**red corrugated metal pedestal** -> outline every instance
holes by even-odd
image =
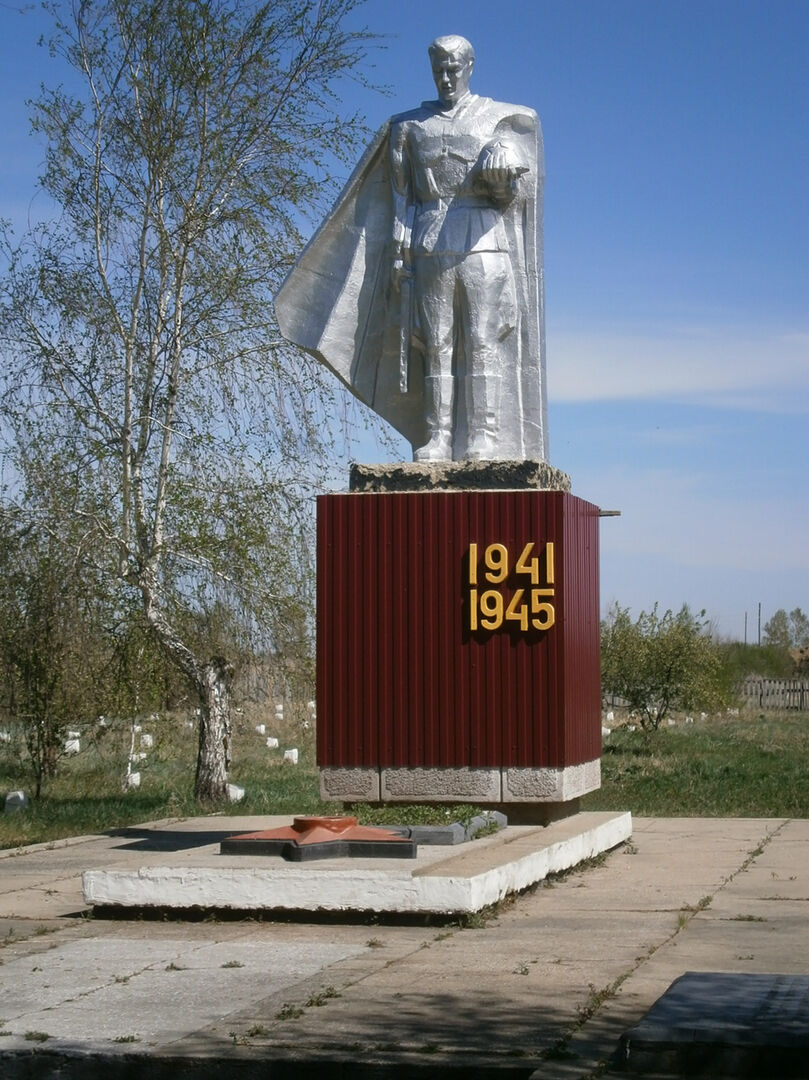
[[[323,796],[344,801],[469,802],[492,804],[564,804],[599,786],[601,744],[598,555],[598,507],[562,491],[508,490],[324,495],[318,499],[318,624],[317,669],[318,758]]]

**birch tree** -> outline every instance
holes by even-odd
[[[79,523],[83,558],[138,596],[146,623],[199,699],[200,719],[195,795],[202,801],[225,799],[231,742],[230,707],[231,659],[206,653],[198,630],[206,611],[224,603],[241,614],[241,624],[282,648],[286,626],[299,626],[311,561],[307,545],[307,502],[329,460],[335,403],[316,363],[282,345],[273,321],[271,297],[300,246],[301,216],[324,201],[335,156],[350,156],[361,127],[358,116],[344,114],[338,94],[341,79],[358,76],[370,39],[364,30],[346,29],[357,0],[276,0],[272,3],[214,0],[80,0],[51,6],[56,28],[49,48],[65,79],[34,102],[32,120],[47,146],[42,186],[59,211],[54,221],[14,243],[7,234],[0,329],[5,369],[2,399],[8,486],[4,497],[54,524],[62,514]]]
[[[787,614],[786,609],[778,609],[766,623],[763,629],[763,639],[765,645],[771,645],[786,650],[809,646],[809,619],[799,606]]]

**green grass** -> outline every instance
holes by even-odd
[[[42,797],[22,812],[0,815],[0,849],[76,835],[90,834],[150,820],[196,815],[201,812],[192,796],[197,743],[196,732],[178,721],[163,720],[143,727],[155,736],[155,744],[146,761],[133,766],[141,771],[141,787],[124,793],[122,787],[129,745],[129,731],[125,724],[116,730],[82,733],[82,753],[60,761],[56,777],[43,785]],[[231,781],[246,788],[245,800],[224,808],[225,814],[249,814],[335,812],[319,799],[313,740],[289,739],[276,751],[267,750],[264,739],[245,723],[235,734],[235,750]],[[0,799],[11,789],[24,788],[30,795],[34,787],[18,741],[12,745],[0,743]],[[282,765],[283,746],[300,746],[301,764],[294,766]]]
[[[203,812],[192,797],[197,744],[195,730],[187,728],[183,721],[165,719],[143,726],[156,737],[146,762],[133,766],[142,772],[141,787],[124,793],[122,787],[129,745],[129,729],[125,724],[111,730],[82,732],[82,751],[78,756],[61,759],[56,777],[43,786],[42,797],[22,812],[0,815],[0,848],[16,847],[73,836],[91,834],[153,820],[194,816]],[[255,714],[236,725],[230,781],[245,788],[244,800],[221,808],[224,815],[319,814],[344,813],[342,804],[320,800],[315,756],[314,732],[290,723],[277,750],[268,750],[264,739],[254,731],[254,720],[266,721],[267,717]],[[481,809],[473,806],[438,807],[397,805],[385,807],[356,806],[350,812],[367,824],[440,824],[459,820],[466,823]],[[0,801],[10,789],[24,788],[30,794],[33,788],[30,772],[26,767],[19,739],[13,744],[0,744]],[[294,746],[299,748],[299,765],[283,764],[283,748]],[[267,722],[268,730],[276,730],[277,724]]]
[[[809,714],[781,712],[766,715],[754,714],[708,720],[647,733],[615,729],[603,749],[601,789],[583,799],[585,810],[628,809],[640,816],[809,817]]]
[[[582,800],[585,809],[627,809],[645,816],[704,816],[809,817],[809,714],[780,713],[705,720],[648,734],[615,729],[604,747],[601,789]],[[197,735],[181,723],[165,720],[148,728],[155,733],[155,747],[141,767],[142,787],[124,794],[121,787],[129,739],[127,726],[82,738],[82,754],[62,760],[56,778],[45,785],[41,798],[22,813],[0,814],[0,847],[7,848],[97,832],[156,819],[192,816],[200,813],[192,794]],[[244,801],[224,808],[224,814],[342,813],[341,805],[319,799],[313,733],[295,728],[282,733],[281,748],[271,751],[253,729],[253,718],[237,725],[231,780],[247,789]],[[467,822],[479,809],[471,806],[439,807],[394,805],[380,808],[355,807],[361,821],[374,824]],[[33,789],[18,743],[0,744],[0,799],[13,788]],[[298,746],[301,761],[296,767],[282,764],[283,746]]]

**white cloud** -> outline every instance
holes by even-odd
[[[766,335],[760,331],[744,333],[739,327],[727,332],[714,328],[673,329],[659,333],[548,331],[549,393],[556,402],[649,399],[702,403],[725,408],[753,408],[784,413],[809,411],[809,331]]]

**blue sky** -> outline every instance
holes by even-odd
[[[462,33],[477,47],[473,91],[535,107],[542,119],[546,149],[545,256],[551,461],[571,475],[575,493],[623,516],[602,521],[602,604],[706,608],[721,634],[741,638],[748,612],[748,640],[755,640],[758,603],[765,621],[778,607],[809,609],[809,1],[805,0],[476,0],[370,0],[354,18],[385,37],[385,50],[376,54],[376,77],[393,88],[388,98],[359,88],[345,104],[362,108],[374,128],[389,115],[434,95],[425,46],[438,34]],[[24,102],[48,76],[47,51],[36,47],[41,18],[0,3],[0,98],[4,119],[4,152],[0,160],[0,216],[25,220],[42,151],[29,136]],[[381,461],[384,453],[370,445],[358,457]]]

